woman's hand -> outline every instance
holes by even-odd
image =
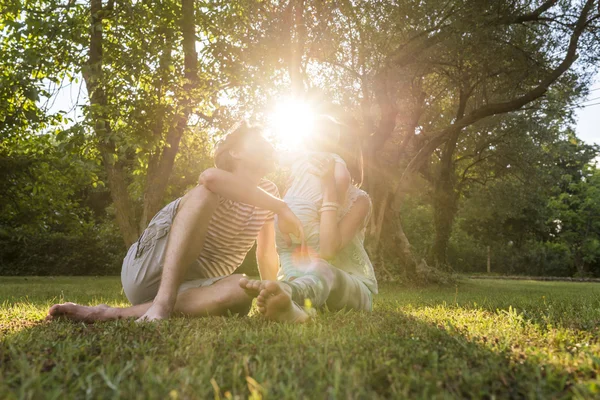
[[[304,248],[305,240],[303,228],[301,221],[299,219],[287,205],[286,205],[279,210],[278,209],[277,216],[278,216],[277,223],[280,231],[288,247],[292,247],[292,240],[290,234],[295,236],[299,238]]]

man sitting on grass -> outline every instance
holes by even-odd
[[[210,169],[202,173],[199,185],[180,198],[165,206],[152,220],[137,242],[131,246],[124,260],[121,274],[124,291],[132,306],[124,308],[110,307],[106,305],[85,306],[69,303],[52,305],[48,313],[49,320],[61,317],[73,320],[90,322],[129,318],[147,321],[165,319],[173,313],[189,316],[248,314],[253,295],[242,289],[238,283],[242,275],[233,274],[256,240],[258,265],[262,279],[275,279],[279,265],[275,242],[274,214],[278,214],[278,228],[289,238],[289,233],[303,238],[301,222],[281,199],[275,184],[262,177],[274,169],[274,148],[262,135],[261,130],[244,122],[236,127],[218,144],[215,154],[216,169]],[[210,187],[224,182],[242,188],[241,195],[225,198],[213,192]]]

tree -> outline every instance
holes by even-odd
[[[584,277],[590,274],[599,272],[600,250],[600,171],[594,166],[584,165],[576,174],[566,174],[561,177],[562,186],[566,186],[565,190],[550,200],[549,207],[552,212],[549,222],[554,242],[565,243],[568,247],[572,255],[577,274]]]
[[[410,275],[416,264],[408,241],[397,219],[384,217],[409,184],[412,175],[426,169],[435,151],[441,147],[442,162],[436,179],[440,211],[438,221],[440,228],[438,252],[441,259],[452,221],[453,199],[452,159],[461,135],[468,133],[465,128],[494,115],[504,115],[519,110],[544,96],[552,85],[573,84],[574,76],[568,72],[577,58],[589,66],[598,56],[597,42],[593,41],[598,19],[594,1],[590,0],[578,5],[576,14],[570,11],[573,5],[549,1],[539,4],[504,2],[452,2],[427,2],[425,7],[408,5],[403,3],[342,2],[339,9],[340,23],[330,25],[334,44],[312,57],[331,66],[341,77],[339,83],[350,81],[359,89],[352,105],[362,110],[364,123],[370,134],[364,138],[368,165],[367,185],[377,207],[370,231],[378,242],[386,221],[393,221],[396,226],[390,236],[397,242],[398,253]],[[570,38],[566,48],[561,39],[565,36]],[[579,57],[577,51],[581,49],[587,50]],[[362,47],[361,42],[369,43],[370,47]]]
[[[530,148],[534,127],[528,121],[557,121],[568,126],[568,110],[580,96],[600,53],[598,39],[598,0],[498,1],[448,1],[404,2],[291,0],[286,2],[237,0],[228,2],[167,1],[158,3],[91,0],[89,4],[43,0],[25,3],[7,2],[1,19],[4,73],[0,74],[1,132],[13,135],[46,132],[63,123],[62,115],[50,115],[37,101],[46,80],[76,79],[82,73],[89,96],[84,121],[74,121],[77,130],[57,129],[57,141],[82,135],[96,148],[114,204],[115,212],[125,244],[130,244],[175,187],[180,189],[192,181],[182,178],[177,162],[194,167],[205,166],[212,141],[232,119],[263,112],[271,97],[285,93],[307,98],[317,93],[360,119],[366,164],[366,186],[376,208],[368,228],[370,254],[381,263],[382,249],[392,249],[407,275],[415,274],[416,258],[402,222],[401,206],[407,193],[431,191],[436,236],[429,259],[441,267],[447,263],[447,248],[462,201],[480,182],[501,179],[526,166],[529,155],[540,155]],[[198,154],[203,159],[193,166],[191,154]]]

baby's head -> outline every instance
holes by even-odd
[[[337,153],[338,147],[342,133],[341,131],[342,127],[340,123],[332,117],[327,115],[319,115],[314,119],[311,131],[304,137],[304,146],[311,151],[328,152]]]
[[[312,132],[305,137],[304,142],[305,147],[311,151],[326,152],[338,154],[346,163],[348,169],[352,177],[353,184],[359,187],[362,183],[363,177],[363,160],[358,127],[356,122],[352,119],[342,122],[328,115],[320,115],[315,118],[313,126]]]

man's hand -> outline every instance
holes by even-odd
[[[174,306],[161,304],[160,303],[154,302],[151,306],[141,317],[136,320],[136,322],[148,322],[166,319],[169,318]]]

